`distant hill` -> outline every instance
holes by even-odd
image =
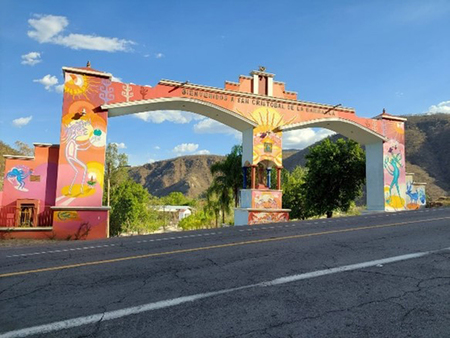
[[[450,114],[435,114],[431,115],[420,115],[404,116],[408,119],[406,123],[406,148],[407,170],[416,173],[415,180],[428,183],[427,189],[430,195],[434,199],[443,195],[450,195]]]
[[[143,165],[143,166],[132,167],[129,171],[130,176],[138,183],[144,186],[152,195],[160,197],[178,191],[189,197],[198,197],[202,195],[210,185],[212,181],[212,175],[209,168],[215,163],[224,159],[224,156],[210,155],[194,155],[192,156],[184,156]]]

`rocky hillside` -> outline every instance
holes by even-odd
[[[159,197],[167,195],[172,192],[178,191],[190,197],[198,197],[202,195],[210,185],[212,181],[212,176],[209,168],[215,163],[222,160],[223,156],[209,155],[194,155],[192,156],[186,156],[160,161],[131,168],[129,172],[131,177],[137,182],[143,185],[151,194]]]
[[[428,183],[428,193],[434,198],[444,195],[450,195],[450,114],[436,114],[432,115],[404,116],[408,119],[406,125],[406,149],[407,171],[416,173],[415,180]]]

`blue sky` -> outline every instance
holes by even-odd
[[[89,59],[93,68],[110,72],[125,82],[154,85],[162,78],[222,87],[225,80],[236,81],[241,73],[246,75],[261,64],[276,75],[276,80],[285,82],[288,90],[297,91],[300,100],[355,107],[357,115],[368,117],[378,115],[384,107],[392,114],[415,114],[429,112],[450,112],[450,1],[194,1],[36,1],[32,0],[14,1],[3,0],[0,21],[0,140],[12,145],[14,141],[59,143],[59,135],[62,100],[61,87],[63,66],[83,67]],[[117,117],[109,120],[108,141],[121,144],[132,165],[193,153],[226,154],[239,140],[239,134],[199,116],[173,112]],[[328,134],[326,130],[307,130],[286,133],[283,140],[285,148],[302,148]]]

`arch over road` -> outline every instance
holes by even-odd
[[[147,111],[166,110],[190,111],[211,118],[243,133],[243,171],[251,170],[251,182],[243,182],[240,208],[236,209],[235,224],[251,224],[287,220],[289,211],[282,208],[281,174],[282,162],[282,132],[308,127],[319,127],[333,130],[366,146],[367,186],[367,208],[378,211],[400,210],[405,208],[405,193],[404,119],[384,113],[372,119],[357,116],[353,108],[297,100],[297,92],[286,91],[285,84],[274,80],[275,75],[267,72],[262,68],[245,76],[241,75],[238,82],[226,81],[224,88],[219,88],[171,80],[162,80],[153,87],[112,81],[112,74],[97,71],[89,67],[79,68],[63,67],[65,82],[63,103],[61,143],[59,156],[56,198],[56,206],[78,210],[102,207],[103,181],[107,126],[107,119],[111,117]],[[278,171],[277,190],[267,186],[272,168]],[[260,173],[256,182],[257,166]],[[267,171],[267,180],[263,177]]]
[[[161,98],[117,103],[102,105],[101,108],[108,111],[108,117],[112,117],[149,111],[174,110],[193,112],[215,120],[237,130],[242,132],[248,129],[256,128],[257,123],[239,114],[211,103],[195,99],[180,97],[170,98]]]
[[[323,128],[331,130],[363,145],[379,142],[384,142],[388,140],[388,138],[356,122],[337,117],[334,117],[326,119],[319,119],[302,122],[279,127],[280,131],[289,131],[312,127],[315,128]]]

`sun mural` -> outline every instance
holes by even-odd
[[[82,75],[70,73],[66,73],[65,77],[64,92],[72,96],[72,98],[79,97],[83,97],[88,100],[88,93],[97,92],[94,86],[100,84],[96,79]]]
[[[261,107],[248,114],[240,114],[244,115],[257,124],[257,126],[253,132],[253,164],[256,164],[264,160],[268,160],[273,162],[278,166],[282,166],[282,132],[280,131],[276,132],[275,130],[283,125],[291,123],[293,121],[284,121],[283,116],[280,115],[278,111],[272,108]]]

